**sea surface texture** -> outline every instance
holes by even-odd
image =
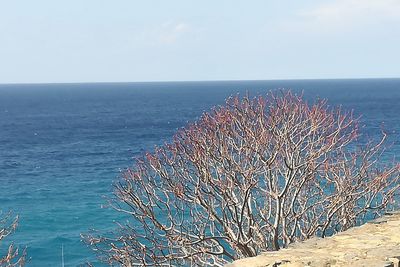
[[[304,97],[311,102],[319,98],[327,98],[331,106],[341,105],[344,110],[354,109],[356,115],[361,115],[364,137],[379,139],[382,126],[388,134],[391,146],[385,158],[391,160],[400,154],[400,79],[368,79],[364,80],[314,80],[201,82],[157,83],[26,85],[0,85],[0,210],[13,212],[20,215],[20,224],[17,232],[8,239],[22,247],[26,246],[30,259],[27,266],[61,266],[61,247],[64,248],[65,266],[77,266],[89,260],[100,266],[91,252],[80,239],[80,234],[93,229],[108,231],[116,227],[115,221],[126,219],[115,211],[102,207],[112,195],[113,185],[122,170],[134,164],[134,158],[159,145],[169,141],[178,128],[194,121],[213,106],[222,105],[227,97],[234,94],[256,96],[272,89],[287,88],[304,93]],[[6,243],[2,243],[0,251],[4,251]]]

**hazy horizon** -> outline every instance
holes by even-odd
[[[400,77],[373,77],[361,78],[357,77],[351,78],[298,78],[290,79],[292,78],[282,79],[252,79],[245,80],[247,79],[217,80],[172,80],[150,81],[111,81],[99,82],[95,81],[75,82],[36,82],[32,83],[28,82],[16,83],[0,83],[0,87],[2,85],[46,85],[81,84],[137,84],[144,83],[142,84],[151,83],[207,83],[230,82],[250,82],[287,81],[325,81],[333,80],[331,81],[350,80],[395,80],[400,79]]]

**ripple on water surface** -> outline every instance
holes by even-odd
[[[393,143],[390,153],[399,156],[400,108],[400,79],[395,79],[377,80],[270,81],[175,83],[97,84],[51,85],[0,85],[0,208],[6,211],[11,209],[20,215],[20,226],[12,238],[15,243],[28,246],[28,252],[31,259],[28,266],[58,266],[61,262],[61,245],[64,249],[66,266],[76,266],[95,257],[80,240],[79,234],[93,228],[103,230],[112,229],[115,221],[123,218],[111,210],[100,208],[106,201],[102,196],[111,197],[112,183],[118,176],[121,169],[131,166],[134,157],[170,139],[176,129],[195,119],[215,105],[223,104],[225,98],[238,92],[254,94],[276,88],[291,88],[299,91],[304,90],[304,95],[307,99],[328,98],[330,105],[342,105],[347,109],[355,109],[357,114],[363,114],[362,121],[369,136],[377,137],[383,120]]]

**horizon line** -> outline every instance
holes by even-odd
[[[364,78],[360,77],[355,77],[353,78],[297,78],[275,79],[235,79],[227,80],[229,79],[203,80],[171,80],[149,81],[101,81],[95,82],[97,81],[91,82],[86,81],[78,82],[18,82],[4,83],[0,83],[0,86],[5,85],[58,85],[81,84],[123,84],[146,83],[189,83],[206,82],[204,83],[211,82],[252,82],[275,81],[308,81],[315,80],[313,81],[322,80],[383,80],[400,79],[400,77],[368,77]]]

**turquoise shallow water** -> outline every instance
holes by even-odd
[[[390,156],[400,156],[400,79],[375,79],[371,80],[236,81],[224,82],[141,83],[119,84],[70,84],[48,85],[0,85],[0,209],[4,211],[12,210],[20,216],[20,227],[10,240],[27,248],[30,259],[28,266],[61,266],[61,246],[64,246],[65,266],[76,266],[95,257],[80,240],[79,234],[93,228],[103,231],[113,229],[115,220],[123,220],[120,215],[111,210],[100,208],[106,202],[105,198],[111,197],[112,183],[117,179],[120,170],[133,164],[132,158],[168,140],[178,128],[195,119],[215,105],[223,104],[225,98],[232,94],[248,92],[253,95],[277,88],[291,88],[298,91],[304,90],[304,97],[310,100],[320,97],[329,98],[329,105],[341,105],[346,109],[354,109],[357,114],[362,114],[365,134],[376,139],[383,121],[392,145],[389,151]]]

